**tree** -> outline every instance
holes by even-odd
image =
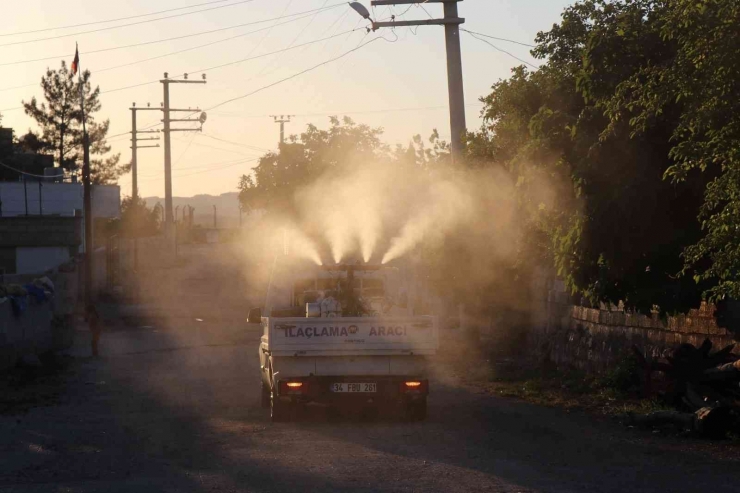
[[[740,66],[737,62],[737,54],[740,43],[740,4],[733,0],[676,0],[668,3],[655,1],[656,20],[654,30],[661,39],[666,53],[660,63],[646,64],[619,85],[616,92],[608,101],[607,109],[613,125],[619,125],[627,121],[635,136],[647,135],[668,114],[676,115],[669,128],[671,166],[666,170],[666,177],[675,183],[707,182],[700,214],[701,225],[705,234],[684,251],[684,274],[692,274],[696,281],[711,284],[705,295],[714,300],[729,297],[740,299]]]
[[[40,138],[39,134],[29,129],[27,133],[17,138],[17,145],[23,152],[38,153],[42,153],[50,146]]]
[[[125,237],[145,237],[158,235],[160,230],[163,208],[158,202],[154,207],[149,208],[144,199],[140,198],[135,202],[132,197],[124,197],[121,204],[120,234]]]
[[[245,210],[262,209],[291,213],[294,206],[293,199],[297,189],[331,170],[339,170],[354,163],[367,163],[390,157],[390,149],[381,142],[382,129],[356,123],[347,117],[341,120],[331,116],[329,129],[323,131],[311,123],[301,136],[291,136],[286,143],[281,144],[278,152],[270,152],[263,156],[254,170],[254,177],[246,175],[241,177],[239,185],[239,199]]]
[[[639,73],[644,67],[662,63],[671,53],[671,46],[662,37],[657,25],[665,2],[585,0],[565,9],[562,22],[537,38],[538,45],[532,54],[546,61],[536,73],[518,66],[510,79],[494,85],[492,94],[484,98],[484,128],[469,137],[469,161],[474,165],[501,164],[517,179],[521,208],[529,218],[523,247],[544,265],[552,265],[574,294],[579,292],[594,302],[623,300],[630,306],[648,310],[655,303],[668,310],[684,309],[699,302],[700,289],[692,279],[676,278],[683,265],[679,256],[684,248],[701,239],[700,225],[696,220],[706,180],[670,184],[662,176],[673,163],[671,153],[671,129],[677,118],[676,110],[668,107],[641,136],[634,134],[628,123],[610,118],[608,104],[622,83]],[[537,192],[544,182],[557,199],[546,204]]]
[[[35,96],[28,102],[23,102],[25,113],[35,120],[40,128],[39,141],[43,143],[41,150],[53,154],[58,165],[73,174],[81,174],[83,151],[83,139],[82,116],[80,102],[84,100],[85,116],[90,143],[91,165],[91,181],[96,184],[111,183],[128,170],[128,165],[119,165],[120,154],[105,156],[111,149],[106,140],[109,127],[109,119],[99,123],[95,119],[95,113],[101,109],[99,98],[99,87],[92,89],[89,70],[81,73],[81,80],[76,81],[63,60],[58,70],[48,69],[41,81],[44,102],[39,103]]]

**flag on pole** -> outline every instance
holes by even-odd
[[[71,65],[71,69],[72,75],[76,75],[78,71],[79,67],[79,54],[77,44],[76,45],[76,49],[74,59]]]

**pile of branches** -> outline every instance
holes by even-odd
[[[658,426],[672,424],[710,438],[723,438],[740,424],[740,357],[732,352],[734,344],[712,353],[712,342],[707,338],[699,348],[691,344],[682,344],[673,351],[672,355],[662,360],[647,359],[637,347],[632,348],[639,366],[643,372],[643,394],[647,396],[652,395],[653,372],[662,372],[669,387],[664,395],[665,401],[676,411],[658,411],[644,415],[630,415],[631,421],[635,424],[647,426]]]

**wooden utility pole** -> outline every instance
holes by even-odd
[[[159,133],[159,130],[147,130],[137,131],[137,111],[162,111],[162,108],[151,108],[148,103],[146,108],[141,107],[137,108],[136,103],[132,103],[131,109],[132,119],[131,141],[132,157],[131,161],[132,167],[132,197],[134,206],[138,201],[138,167],[137,150],[141,148],[149,148],[160,147],[159,144],[153,145],[138,145],[138,141],[158,141],[160,137],[144,138],[139,138],[137,134],[148,133]]]
[[[444,25],[446,42],[449,105],[451,134],[451,150],[454,163],[461,159],[464,150],[463,137],[466,131],[466,124],[459,27],[466,20],[459,17],[457,3],[463,0],[427,0],[422,3],[443,3],[444,11],[444,17],[440,19],[434,19],[411,21],[372,22],[373,31],[383,27],[394,27],[436,25]],[[371,6],[408,5],[420,3],[420,0],[373,0]]]
[[[285,123],[290,123],[292,115],[280,115],[279,117],[276,115],[269,115],[274,118],[274,122],[280,124],[280,144],[283,144],[285,139],[284,136],[284,127]]]
[[[165,234],[168,238],[172,238],[173,226],[172,189],[171,158],[171,140],[170,133],[176,131],[202,131],[202,124],[205,122],[206,116],[200,109],[176,109],[170,108],[169,85],[174,83],[189,84],[206,84],[206,75],[202,74],[202,80],[188,80],[188,74],[184,74],[183,79],[168,79],[168,73],[164,72],[164,78],[160,81],[163,85],[164,92],[163,113],[164,132],[165,186]],[[170,119],[170,112],[184,112],[194,113],[201,112],[200,118],[194,119],[186,118],[184,119]],[[170,125],[173,122],[201,122],[201,128],[188,128],[172,129]]]
[[[130,108],[132,116],[131,144],[132,154],[131,168],[132,172],[132,207],[135,212],[138,206],[138,159],[137,152],[139,148],[150,148],[159,147],[159,144],[153,145],[138,145],[138,141],[157,141],[160,137],[143,138],[139,138],[137,134],[146,133],[158,133],[158,130],[147,130],[137,131],[137,111],[161,111],[161,108],[151,108],[148,103],[146,108],[137,108],[135,101]],[[136,212],[133,217],[134,221],[134,270],[138,271],[138,250],[139,222]]]

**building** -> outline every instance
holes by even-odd
[[[17,216],[0,218],[0,274],[6,275],[13,274],[38,274],[57,267],[75,256],[79,251],[82,244],[82,217],[42,216]]]
[[[75,217],[75,211],[83,211],[83,186],[78,183],[63,183],[42,180],[32,181],[28,180],[24,182],[0,182],[0,217],[8,217],[32,215],[57,215],[65,217]],[[120,187],[116,185],[92,185],[92,205],[94,218],[116,218],[120,216]]]

